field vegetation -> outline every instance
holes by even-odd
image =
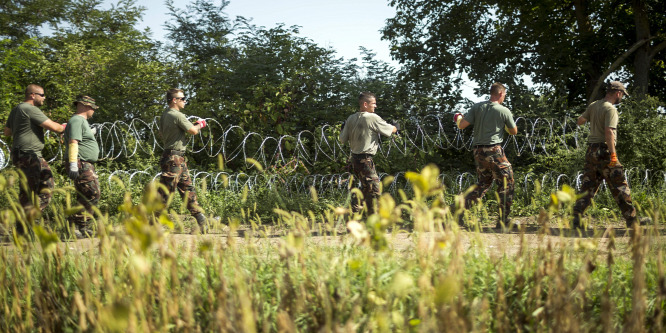
[[[75,210],[74,190],[63,169],[60,137],[48,134],[44,153],[54,172],[56,184],[52,202],[40,216],[26,216],[18,203],[20,176],[8,162],[11,139],[0,138],[0,331],[76,332],[81,331],[372,332],[511,332],[515,331],[662,332],[666,330],[666,277],[664,270],[666,195],[666,121],[662,97],[665,90],[663,3],[655,1],[590,5],[589,12],[568,3],[527,5],[434,1],[425,9],[406,1],[391,1],[402,9],[383,31],[405,67],[398,69],[374,57],[373,51],[361,47],[359,59],[346,59],[300,35],[299,27],[258,27],[244,17],[230,18],[225,13],[226,1],[196,0],[182,8],[169,0],[168,41],[155,41],[149,31],[136,29],[145,10],[132,0],[123,0],[106,10],[98,0],[5,1],[0,7],[0,121],[3,125],[29,83],[42,84],[48,99],[42,109],[57,122],[68,120],[75,95],[89,93],[101,106],[91,124],[122,122],[116,133],[123,143],[98,140],[103,148],[118,143],[117,152],[97,163],[102,195],[95,220],[96,238],[74,241],[65,218]],[[519,135],[507,141],[506,153],[514,168],[516,183],[513,218],[520,225],[506,230],[494,229],[498,201],[491,190],[481,203],[465,214],[465,226],[458,226],[460,196],[475,180],[468,132],[457,132],[448,119],[474,102],[461,97],[461,72],[469,72],[481,95],[494,80],[509,85],[507,105],[519,120]],[[647,225],[626,229],[611,195],[603,186],[585,216],[588,229],[577,233],[569,229],[579,173],[583,166],[587,129],[571,126],[593,95],[601,74],[612,65],[616,70],[610,77],[628,82],[632,96],[621,103],[617,151],[628,177],[639,216],[651,218]],[[356,109],[356,95],[365,90],[377,93],[381,117],[402,123],[402,132],[381,148],[413,145],[403,153],[378,154],[376,161],[384,189],[376,215],[350,214],[350,180],[337,176],[334,186],[315,186],[302,180],[314,175],[345,174],[345,158],[305,159],[318,153],[316,133],[335,143],[343,120]],[[134,132],[124,125],[133,121],[151,125],[164,109],[164,91],[172,86],[185,89],[188,115],[217,121],[223,127],[205,131],[188,148],[189,169],[226,174],[219,183],[203,177],[195,183],[199,201],[209,218],[211,232],[197,237],[189,234],[194,221],[176,196],[153,226],[148,216],[163,207],[156,194],[154,180],[161,151],[158,138],[147,125]],[[498,40],[520,47],[539,44],[538,55],[520,60],[508,57],[521,49],[492,57],[493,64],[470,56],[467,47],[442,41],[461,38],[447,29],[456,29],[482,48],[485,41]],[[250,156],[231,158],[229,151],[211,155],[205,143],[225,141],[248,152],[260,151],[264,138],[285,138],[277,145],[289,158],[264,166]],[[606,33],[572,31],[572,18],[599,19],[600,28],[615,22],[623,37],[605,43]],[[637,40],[634,13],[646,13],[648,39]],[[617,54],[639,43],[643,60]],[[458,11],[484,18],[462,28]],[[457,139],[453,145],[426,139],[417,133]],[[28,237],[15,237],[16,222],[30,225]],[[516,17],[539,28],[515,30]],[[423,22],[450,22],[457,23],[425,30]],[[480,38],[476,34],[487,28],[498,38]],[[603,52],[603,57],[581,56],[581,50]],[[528,87],[522,79],[529,74],[539,86]],[[559,57],[553,46],[575,56]],[[459,49],[442,52],[438,45],[450,45]],[[422,39],[432,46],[422,53]],[[487,16],[490,6],[499,14]],[[125,154],[138,146],[138,154]]]

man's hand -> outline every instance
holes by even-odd
[[[205,128],[207,125],[207,123],[205,119],[200,119],[196,121],[197,125],[199,125],[201,129]]]
[[[73,180],[76,180],[79,176],[79,171],[78,167],[77,162],[70,162],[70,166],[68,172],[68,177]]]
[[[611,168],[620,167],[622,166],[617,157],[617,154],[615,153],[611,153],[610,159],[610,163],[607,165]]]
[[[457,127],[459,128],[460,124],[460,123],[464,117],[463,116],[461,113],[456,113],[454,116],[454,122],[455,122]]]
[[[61,124],[63,127],[63,132],[59,134],[64,134],[64,133],[66,129],[67,123],[63,123]]]
[[[96,135],[97,133],[97,128],[95,127],[91,127],[91,131],[93,135]]]

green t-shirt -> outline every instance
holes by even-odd
[[[464,119],[474,126],[473,133],[473,145],[491,145],[503,143],[503,133],[505,133],[504,127],[511,129],[516,127],[511,111],[507,108],[496,102],[485,101],[473,105],[469,112],[465,115]]]
[[[614,133],[615,141],[617,141],[617,135],[616,130],[619,118],[616,108],[609,102],[602,99],[594,102],[588,106],[586,110],[582,115],[590,124],[590,134],[588,139],[588,143],[606,143],[605,134],[605,128],[608,127],[612,128]]]
[[[174,150],[185,151],[186,147],[185,145],[188,140],[186,133],[189,129],[194,126],[186,117],[183,113],[175,109],[170,108],[162,114],[160,122],[160,131],[164,144],[164,149],[170,149]]]
[[[348,117],[339,138],[342,145],[349,141],[352,153],[357,154],[368,154],[375,155],[379,146],[379,135],[391,136],[394,126],[389,124],[376,114],[368,112],[357,112]]]
[[[70,140],[77,140],[79,145],[78,158],[84,161],[95,162],[98,160],[99,152],[99,147],[88,122],[83,116],[77,115],[73,115],[70,119],[66,127],[64,135],[65,141],[65,158],[68,159],[69,155],[69,144]]]
[[[33,153],[41,157],[41,152],[44,147],[44,130],[40,125],[49,119],[39,108],[31,104],[24,102],[12,109],[8,118],[6,125],[12,132],[13,141],[12,148],[18,150],[29,153]]]

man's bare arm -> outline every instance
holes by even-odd
[[[63,133],[65,128],[64,126],[49,119],[48,119],[43,122],[40,126],[48,130],[53,131],[59,133]]]
[[[193,126],[186,132],[192,135],[194,135],[198,134],[201,128],[202,127],[198,124],[197,124]]]
[[[11,136],[12,136],[12,130],[10,128],[6,127],[4,129],[4,135],[8,137]]]
[[[581,116],[577,119],[577,125],[580,126],[586,123],[588,120]]]
[[[616,153],[615,146],[615,135],[612,127],[605,127],[605,140],[608,147],[609,154],[610,153]]]

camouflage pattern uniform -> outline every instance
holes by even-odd
[[[197,199],[194,186],[190,177],[185,157],[183,152],[175,150],[165,150],[161,158],[160,163],[162,173],[160,177],[160,183],[167,188],[168,192],[166,192],[160,187],[158,191],[160,194],[165,205],[170,193],[174,193],[176,188],[184,200],[187,193],[187,209],[193,216],[203,212],[200,208]]]
[[[91,223],[87,220],[94,214],[93,207],[98,205],[101,195],[99,180],[93,164],[89,162],[78,160],[79,176],[74,182],[74,186],[77,194],[77,202],[84,207],[86,214],[83,211],[69,216],[69,221],[75,224],[80,229],[89,228]]]
[[[16,150],[11,150],[13,164],[26,176],[27,184],[20,184],[19,195],[19,201],[21,205],[26,213],[33,208],[33,193],[37,195],[39,199],[39,207],[41,211],[47,206],[51,199],[51,192],[54,188],[54,181],[52,172],[48,164],[45,159],[33,153],[23,153]]]
[[[479,201],[485,194],[492,185],[494,180],[497,185],[497,190],[500,200],[500,217],[502,221],[506,221],[511,211],[514,193],[514,180],[512,167],[505,155],[501,145],[484,145],[475,146],[474,155],[478,178],[478,182],[475,189],[465,197],[465,208],[468,209]]]
[[[374,206],[373,201],[379,198],[381,194],[380,189],[380,181],[375,166],[372,155],[368,154],[352,154],[351,161],[351,169],[355,178],[361,181],[361,191],[363,195],[365,203],[368,208],[368,213],[370,214],[374,213]],[[358,198],[353,194],[351,203],[353,212],[358,212],[362,210],[363,206]]]
[[[610,159],[610,155],[606,143],[593,143],[588,146],[586,154],[586,160],[582,180],[581,189],[584,193],[583,197],[577,200],[574,206],[574,216],[580,216],[585,211],[598,191],[602,181],[605,180],[628,225],[632,224],[637,220],[636,210],[632,203],[631,192],[625,177],[623,167],[619,165],[612,168],[609,167]]]

